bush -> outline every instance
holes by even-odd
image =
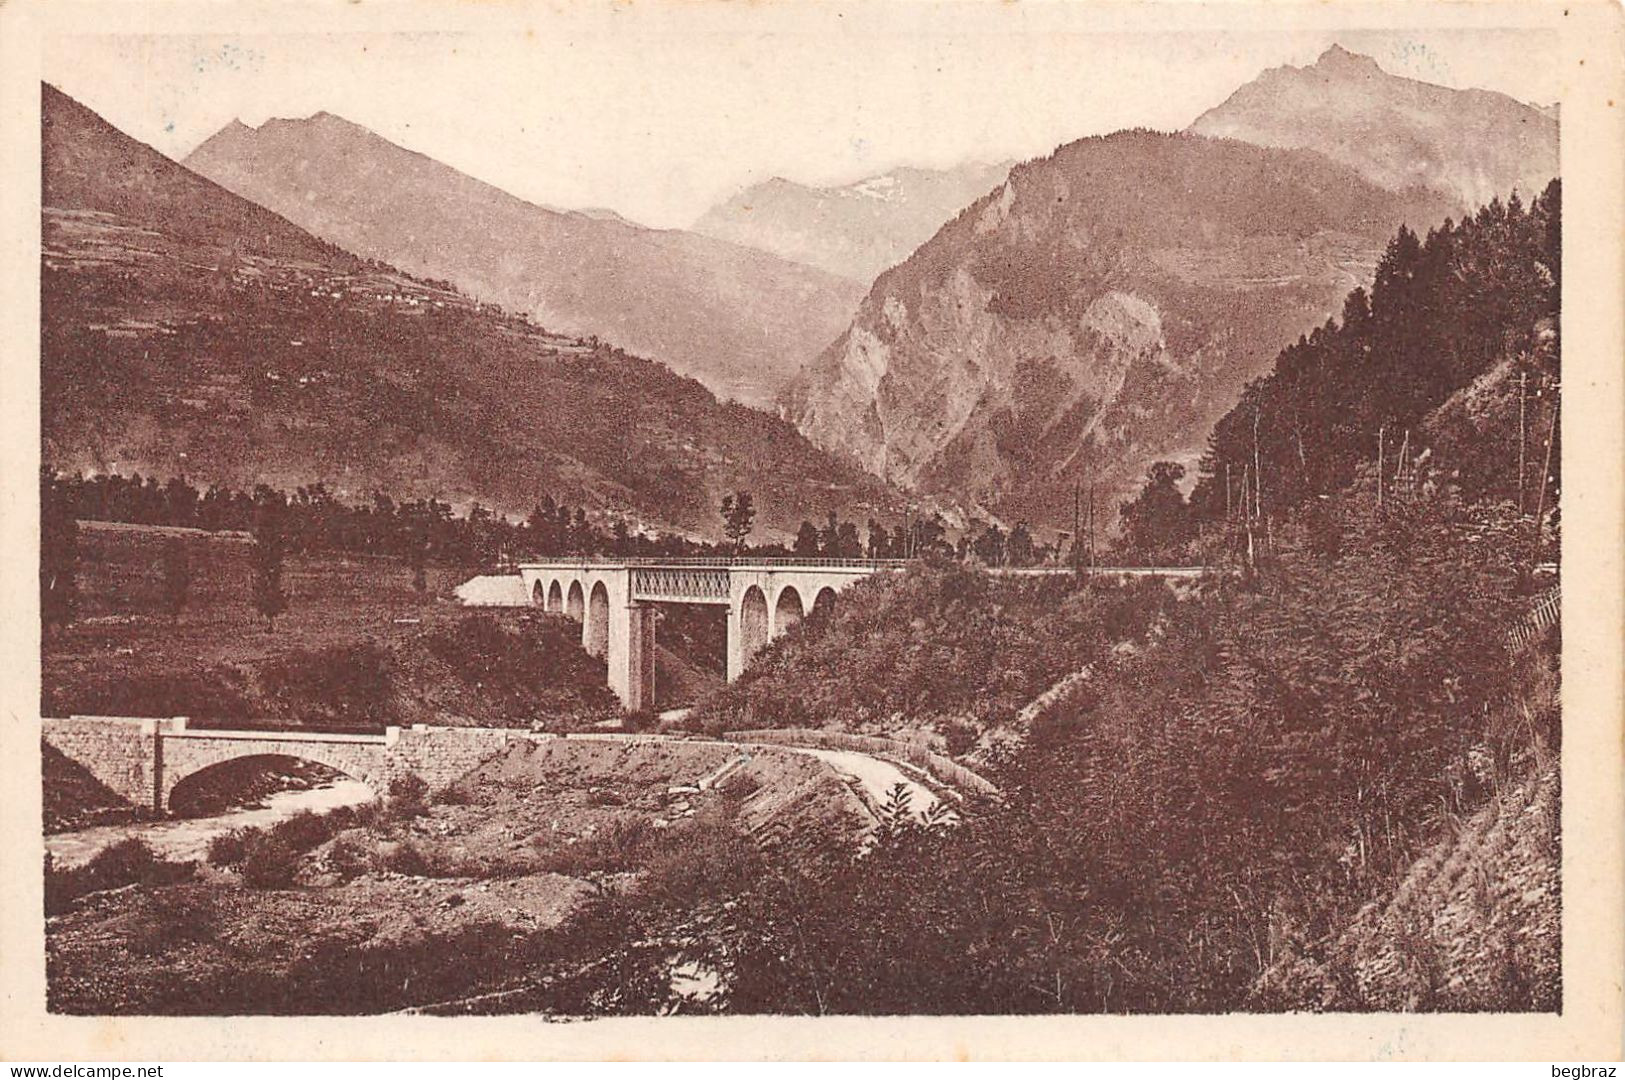
[[[475,805],[477,801],[472,785],[452,784],[441,789],[432,795],[432,800],[435,804],[463,806],[468,805]]]
[[[249,847],[249,838],[251,833],[257,834],[261,831],[257,829],[234,829],[229,832],[215,836],[210,842],[207,851],[207,861],[212,865],[219,867],[232,867],[240,865],[247,854]]]
[[[130,838],[104,849],[82,867],[65,870],[54,870],[47,855],[45,879],[45,909],[47,915],[61,914],[76,900],[88,894],[133,884],[152,885],[172,884],[190,879],[195,874],[195,864],[160,859],[147,843],[137,838]]]
[[[392,780],[389,786],[389,797],[388,808],[390,816],[398,820],[403,820],[424,816],[429,811],[429,786],[425,780],[413,774],[408,774]]]
[[[346,825],[337,813],[321,815],[306,810],[275,824],[269,830],[269,835],[285,843],[296,852],[306,852],[324,843]]]
[[[150,880],[155,870],[164,863],[144,840],[132,838],[115,844],[98,853],[86,864],[86,871],[93,876],[107,882],[130,883]]]
[[[754,775],[740,771],[726,777],[716,789],[723,797],[737,803],[741,803],[756,793],[762,786],[760,779]]]
[[[596,872],[621,872],[639,869],[645,861],[648,853],[662,835],[649,820],[640,816],[615,819],[572,844],[558,846],[544,853],[541,863],[541,869],[567,876],[583,877]]]
[[[260,834],[250,841],[241,865],[240,873],[245,883],[257,889],[281,889],[292,885],[300,864],[300,854],[284,839],[273,834]]]
[[[409,876],[428,876],[429,863],[420,850],[411,842],[402,842],[395,845],[384,854],[383,863],[387,870]]]
[[[957,758],[969,753],[975,746],[979,737],[978,729],[972,725],[961,721],[955,721],[944,724],[942,731],[948,756]]]
[[[297,854],[312,850],[348,828],[366,824],[376,812],[370,804],[362,807],[344,807],[321,815],[307,810],[265,828],[253,827],[235,830],[215,837],[209,844],[207,860],[213,865],[224,867],[240,866],[252,851],[268,838],[273,838]]]
[[[326,861],[327,869],[336,874],[343,880],[348,881],[372,870],[380,863],[375,847],[357,837],[341,835],[335,839],[327,854]]]

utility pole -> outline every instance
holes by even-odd
[[[1383,506],[1383,491],[1385,460],[1385,447],[1384,443],[1385,433],[1385,424],[1379,427],[1379,460],[1377,474],[1378,485],[1377,490],[1377,506],[1380,513]]]
[[[1096,562],[1095,545],[1095,483],[1092,478],[1090,485],[1088,508],[1088,530],[1089,534],[1088,549],[1089,568],[1092,574]]]
[[[1262,514],[1261,459],[1258,428],[1259,424],[1259,410],[1255,408],[1253,427],[1254,451],[1254,468],[1255,508],[1261,516]]]
[[[1518,469],[1518,498],[1517,503],[1519,517],[1523,514],[1525,506],[1526,446],[1526,426],[1527,370],[1520,370]]]
[[[1253,522],[1254,512],[1254,499],[1249,472],[1250,466],[1244,463],[1243,474],[1241,511],[1244,523],[1246,539],[1246,561],[1249,569],[1253,568],[1255,561],[1254,528]]]
[[[1396,469],[1395,480],[1396,490],[1400,483],[1406,479],[1406,471],[1408,463],[1408,448],[1409,430],[1407,427],[1404,437]]]
[[[1550,469],[1551,455],[1558,415],[1558,398],[1554,395],[1553,399],[1552,414],[1548,429],[1537,511],[1534,523],[1534,537],[1533,562],[1538,564],[1543,537],[1543,522],[1545,497],[1550,478]]]
[[[1074,506],[1072,536],[1072,548],[1069,558],[1075,570],[1080,562],[1078,547],[1080,536],[1079,528],[1080,524],[1080,512],[1081,492],[1079,484],[1075,482],[1073,488],[1073,500]]]

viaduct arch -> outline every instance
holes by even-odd
[[[606,660],[609,686],[630,711],[654,705],[655,606],[663,602],[716,605],[727,608],[727,678],[732,682],[766,644],[815,612],[825,617],[834,610],[837,594],[857,580],[904,565],[893,560],[692,559],[579,559],[520,564],[517,569],[526,596],[550,612],[557,596],[564,613],[581,623],[582,646],[592,655]]]

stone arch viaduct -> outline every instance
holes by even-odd
[[[582,644],[590,654],[606,659],[609,685],[627,709],[634,711],[654,705],[654,607],[663,601],[727,607],[727,678],[734,681],[763,646],[809,615],[833,608],[837,594],[855,581],[904,564],[888,560],[840,559],[640,559],[615,561],[563,560],[520,564],[516,569],[531,604],[582,622]]]

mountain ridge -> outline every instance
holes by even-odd
[[[1001,182],[1014,162],[994,163],[972,162],[946,169],[903,166],[845,184],[807,185],[778,176],[751,186],[709,209],[693,226],[697,232],[771,252],[868,285],[880,273],[906,258],[959,210]]]
[[[1393,191],[1420,184],[1449,194],[1464,212],[1517,190],[1528,200],[1558,173],[1556,116],[1497,91],[1451,88],[1388,73],[1374,59],[1333,44],[1310,66],[1283,65],[1268,69],[1197,118],[1186,130],[1215,137],[1235,138],[1265,146],[1317,150],[1354,169],[1370,181]]]
[[[303,119],[272,118],[258,127],[230,123],[187,155],[185,165],[342,247],[428,278],[447,280],[477,299],[523,313],[560,332],[595,337],[664,362],[726,396],[754,404],[768,403],[801,363],[839,334],[861,294],[860,285],[774,255],[681,230],[651,230],[620,218],[541,207],[333,114],[322,112]]]
[[[1073,485],[1097,482],[1105,489],[1107,519],[1156,457],[1174,456],[1193,465],[1209,428],[1286,342],[1316,325],[1347,290],[1367,279],[1394,227],[1443,220],[1448,204],[1429,193],[1390,194],[1320,153],[1142,130],[1080,139],[1012,170],[1006,182],[960,213],[908,260],[880,275],[848,332],[816,360],[784,396],[785,411],[816,444],[851,457],[888,480],[922,492],[956,495],[1006,519],[1070,525]]]
[[[397,499],[427,498],[524,515],[544,494],[588,508],[595,520],[717,536],[720,495],[737,489],[754,492],[761,533],[791,534],[801,519],[831,510],[887,513],[894,499],[883,485],[818,451],[778,417],[717,399],[698,382],[610,346],[559,335],[432,282],[344,252],[132,139],[48,85],[42,88],[42,182],[41,392],[42,458],[60,469],[175,476],[248,490],[260,482],[287,489],[320,481],[337,497],[363,501],[379,490]]]

